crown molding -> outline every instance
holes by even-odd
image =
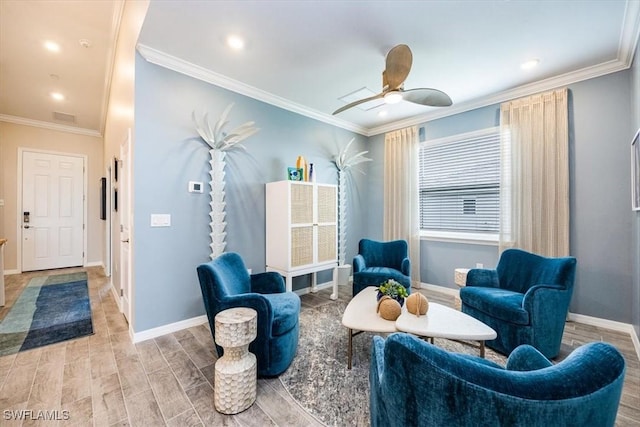
[[[618,53],[618,59],[622,61],[629,67],[631,67],[637,45],[640,38],[640,2],[638,1],[627,0],[623,24],[620,37]]]
[[[597,77],[627,69],[629,65],[622,61],[614,60],[572,72],[542,80],[465,102],[455,104],[451,107],[447,107],[409,118],[369,129],[369,136],[372,136],[406,127],[421,124],[433,120],[500,103],[514,99],[554,89]]]
[[[338,118],[325,114],[278,96],[209,70],[205,68],[142,44],[138,43],[137,50],[146,61],[194,78],[229,90],[289,111],[338,127],[366,136],[369,136],[366,128]]]
[[[10,115],[0,114],[0,121],[21,125],[29,126],[70,133],[94,137],[102,137],[101,133],[95,130],[58,124],[54,123],[24,118]]]
[[[110,99],[112,85],[116,61],[118,41],[120,34],[125,5],[125,0],[117,0],[114,5],[114,10],[112,18],[109,40],[111,44],[106,66],[105,79],[103,83],[103,93],[100,117],[101,117],[100,132],[104,133],[106,124]]]
[[[455,104],[451,107],[439,109],[420,115],[370,128],[363,127],[290,101],[286,99],[214,72],[142,44],[137,45],[138,52],[149,62],[258,100],[340,128],[348,130],[368,137],[410,126],[421,124],[426,122],[545,91],[624,70],[631,67],[640,35],[640,1],[627,0],[620,37],[617,58],[606,62],[510,89],[465,102]]]

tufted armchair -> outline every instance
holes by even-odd
[[[460,291],[460,298],[462,302],[462,311],[490,326],[497,332],[497,338],[486,343],[489,347],[507,355],[520,344],[531,344],[548,358],[555,358],[559,352],[566,318],[573,290],[576,264],[576,259],[572,257],[560,258],[548,258],[517,249],[507,249],[502,254],[495,270],[485,269],[472,269],[468,272],[466,284]]]
[[[531,427],[562,426],[614,426],[625,374],[625,360],[614,346],[602,342],[595,342],[584,345],[575,350],[564,360],[554,365],[533,347],[526,345],[516,348],[509,357],[505,368],[488,360],[469,355],[451,353],[408,334],[394,333],[385,340],[378,336],[373,337],[370,370],[370,410],[372,427],[399,426],[523,426]]]
[[[294,292],[286,292],[283,278],[278,273],[270,272],[249,275],[241,258],[237,253],[229,252],[221,255],[213,260],[198,266],[197,271],[203,296],[205,307],[212,333],[215,341],[215,317],[218,312],[235,307],[246,307],[255,309],[257,313],[257,338],[250,344],[249,349],[257,357],[258,377],[271,377],[279,375],[288,368],[296,353],[299,335],[300,298]],[[216,345],[218,355],[222,356],[223,348]]]
[[[406,241],[402,240],[398,240],[386,242],[380,242],[367,239],[362,239],[359,243],[359,253],[354,257],[353,264],[353,297],[367,286],[377,286],[389,279],[394,279],[403,285],[410,294],[411,287],[411,265],[408,256],[408,246]]]

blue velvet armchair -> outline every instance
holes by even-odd
[[[408,334],[394,333],[385,340],[378,336],[373,338],[370,371],[370,410],[372,427],[401,426],[523,426],[531,427],[564,426],[614,426],[624,380],[625,362],[618,350],[610,344],[599,342],[586,344],[573,351],[567,358],[555,365],[531,346],[525,345],[516,348],[509,357],[505,368],[488,360],[474,356],[451,353]]]
[[[296,353],[299,335],[300,298],[294,292],[285,292],[284,280],[278,273],[270,272],[249,275],[241,258],[238,254],[230,252],[223,254],[211,261],[197,266],[197,272],[202,292],[206,311],[213,336],[215,341],[215,317],[218,312],[235,307],[246,307],[255,309],[257,313],[257,337],[250,345],[248,350],[256,355],[258,376],[271,377],[279,375],[288,368]],[[218,355],[222,357],[223,349],[216,345]]]
[[[353,264],[353,297],[367,286],[378,286],[383,282],[389,279],[394,279],[403,285],[410,294],[411,287],[411,265],[408,255],[408,246],[406,241],[400,240],[385,242],[380,242],[367,239],[362,239],[359,243],[359,253],[354,257]]]
[[[460,298],[462,302],[462,311],[490,326],[497,332],[497,338],[486,343],[488,347],[507,355],[520,344],[532,345],[548,358],[555,358],[559,352],[566,319],[573,290],[576,265],[576,259],[572,257],[558,258],[548,258],[517,249],[508,249],[503,252],[495,270],[485,269],[472,269],[468,272],[466,284],[460,291]]]

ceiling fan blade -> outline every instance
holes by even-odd
[[[376,95],[366,98],[352,102],[351,103],[344,106],[333,112],[332,114],[335,115],[346,110],[363,103],[384,97],[384,93],[381,93]]]
[[[403,99],[410,102],[427,106],[438,107],[446,107],[452,105],[452,100],[447,94],[439,90],[430,88],[419,88],[402,91]]]
[[[411,69],[412,61],[412,53],[410,49],[407,45],[402,44],[396,46],[389,51],[386,58],[386,66],[383,78],[388,86],[385,90],[394,90],[402,86],[408,75]]]

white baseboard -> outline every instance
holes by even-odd
[[[135,333],[132,336],[133,343],[139,342],[154,338],[188,328],[208,323],[208,319],[206,315],[200,316],[173,323]],[[316,289],[319,290],[332,287],[334,282],[330,281],[316,285]],[[301,295],[311,292],[311,287],[304,288],[294,291],[296,294]],[[112,288],[113,290],[115,297],[115,288]],[[115,299],[119,301],[119,296]]]
[[[139,342],[154,338],[188,328],[208,323],[208,319],[206,315],[200,316],[173,323],[154,328],[139,332],[133,332],[132,337],[133,343]],[[316,286],[317,290],[333,287],[333,282],[329,281]],[[308,287],[293,291],[297,294],[300,295],[306,294],[311,292],[311,287]],[[119,301],[119,296],[115,299]],[[115,288],[114,290],[114,297],[115,295]]]
[[[17,269],[11,269],[9,270],[5,269],[3,273],[5,275],[11,275],[20,274],[23,272]],[[95,266],[102,267],[104,271],[105,267],[103,263],[98,261],[99,262],[93,262],[85,264],[84,267],[97,267]]]
[[[206,315],[196,317],[192,318],[161,326],[143,331],[134,333],[132,339],[134,344],[135,343],[143,341],[192,327],[208,323],[208,319]]]
[[[110,281],[110,289],[114,299],[118,307],[119,312],[122,312],[122,306],[121,297],[118,292],[113,283],[113,281]]]
[[[86,267],[103,267],[104,270],[104,265],[102,261],[95,261],[93,262],[88,262],[83,266]]]
[[[620,322],[573,313],[570,312],[567,318],[568,320],[603,328],[621,332],[629,333],[639,359],[640,359],[640,342],[634,328],[631,324]]]
[[[629,333],[639,359],[640,359],[640,342],[634,328],[631,324],[600,318],[584,315],[569,312],[567,318],[568,320],[603,328],[621,332]],[[421,289],[427,289],[455,296],[459,296],[459,290],[455,289],[431,284],[421,283]]]
[[[459,289],[455,289],[437,285],[430,284],[422,282],[421,282],[419,290],[420,289],[432,290],[434,291],[454,296],[458,296],[459,294]]]

